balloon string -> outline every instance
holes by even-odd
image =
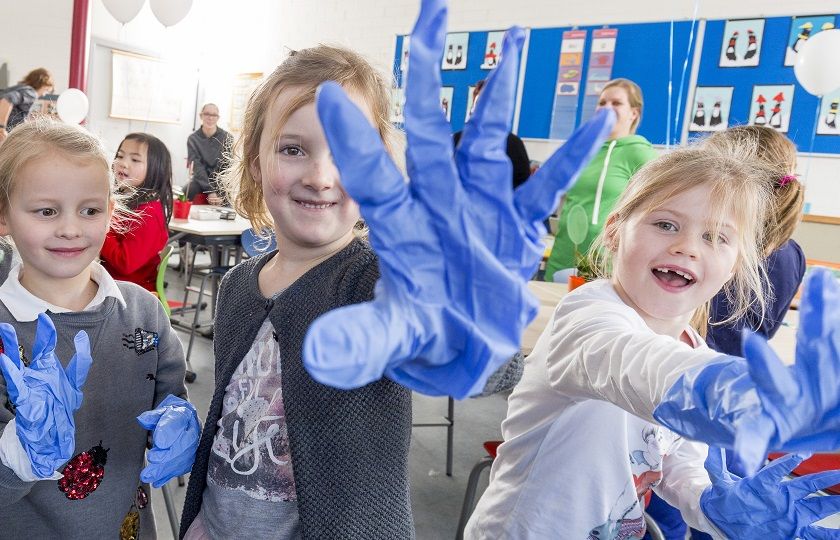
[[[809,178],[810,169],[813,158],[813,154],[816,136],[818,128],[822,102],[822,96],[817,96],[817,104],[814,119],[814,126],[812,131],[809,145],[808,156],[804,178],[803,185],[806,185]]]
[[[676,110],[678,115],[682,107],[682,100],[688,65],[691,52],[694,40],[696,28],[696,24],[698,15],[700,0],[695,0],[687,49],[683,64],[679,90],[677,98],[677,105]],[[674,124],[675,140],[679,120],[679,116],[675,116],[673,120]]]
[[[666,149],[670,148],[671,142],[671,123],[670,123],[672,107],[673,81],[673,68],[674,34],[674,20],[672,19],[670,23],[669,36],[669,73],[667,93],[668,94],[667,105],[666,136]]]

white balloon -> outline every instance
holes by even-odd
[[[797,81],[810,93],[821,97],[840,88],[840,29],[832,29],[819,32],[808,39],[797,53],[794,69]]]
[[[102,0],[105,7],[112,16],[118,21],[124,25],[136,17],[146,0]]]
[[[166,27],[172,26],[184,19],[191,9],[192,0],[149,0],[151,10],[157,19]]]
[[[69,124],[80,124],[88,114],[89,102],[85,93],[78,89],[72,88],[66,90],[59,95],[56,103],[56,107],[58,114],[62,121]]]

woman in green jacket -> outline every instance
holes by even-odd
[[[628,79],[614,79],[606,84],[600,96],[598,108],[611,107],[616,112],[617,120],[614,128],[608,139],[586,168],[582,172],[575,185],[564,197],[556,235],[551,254],[546,264],[545,281],[565,282],[576,270],[576,252],[585,255],[594,239],[602,229],[606,218],[633,175],[642,165],[658,156],[648,140],[635,133],[641,118],[643,105],[642,93],[638,85]],[[574,206],[581,206],[586,213],[588,228],[584,241],[576,246],[569,237],[567,226],[568,214]]]

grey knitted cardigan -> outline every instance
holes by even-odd
[[[371,300],[379,274],[376,255],[365,241],[354,240],[350,245],[308,272],[275,298],[267,299],[258,292],[258,273],[271,254],[250,259],[231,270],[221,283],[215,327],[215,389],[191,474],[179,533],[182,538],[200,510],[211,449],[221,412],[226,386],[252,344],[266,316],[270,318],[278,337],[281,358],[282,388],[302,533],[306,539],[391,539],[414,538],[414,531],[410,505],[407,461],[411,431],[411,399],[409,390],[385,378],[353,391],[337,390],[314,381],[302,366],[301,353],[305,332],[318,316],[338,307]]]

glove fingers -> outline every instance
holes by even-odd
[[[408,143],[406,154],[409,173],[412,179],[412,188],[421,193],[433,194],[434,201],[452,200],[460,187],[454,167],[451,129],[441,108],[440,100],[441,78],[440,69],[446,32],[447,8],[445,0],[423,0],[418,18],[412,31],[410,45],[404,109],[406,138]]]
[[[615,122],[615,113],[610,109],[603,109],[596,112],[590,120],[578,128],[560,149],[559,149],[544,163],[533,177],[514,192],[515,205],[523,222],[531,227],[547,218],[557,207],[560,198],[573,184],[580,172],[589,162],[609,135]]]
[[[824,471],[803,476],[789,481],[788,486],[789,490],[799,498],[804,497],[818,491],[840,483],[840,471],[836,470]],[[840,501],[840,495],[836,498]]]
[[[840,286],[829,270],[821,268],[814,268],[809,274],[805,281],[799,313],[799,326],[797,341],[801,338],[807,340],[822,337],[825,333],[827,327],[831,324],[832,316],[836,321],[838,307],[840,303]]]
[[[69,381],[71,385],[76,391],[80,391],[86,380],[92,361],[89,338],[85,331],[80,331],[74,336],[75,353],[65,370]]]
[[[739,426],[736,432],[734,450],[736,462],[747,475],[752,475],[757,471],[766,459],[769,441],[775,430],[773,423],[767,416],[761,415],[752,419],[750,423],[746,423]]]
[[[46,360],[46,357],[55,350],[57,335],[55,327],[51,319],[44,312],[38,315],[35,335],[32,352],[33,364],[38,360]],[[39,361],[40,367],[44,367]]]
[[[812,525],[802,529],[799,533],[801,540],[840,540],[840,530],[826,528]]]
[[[386,366],[416,357],[420,349],[420,337],[397,306],[389,306],[386,300],[379,300],[333,310],[315,320],[305,338],[303,352],[304,367],[317,382],[341,389],[352,389],[380,379]],[[335,351],[343,351],[338,356]]]
[[[28,395],[28,389],[26,386],[21,368],[18,362],[12,361],[5,353],[0,355],[0,368],[6,381],[7,392],[11,402],[17,406],[20,402],[20,398],[25,399]]]
[[[750,331],[745,330],[743,334],[743,348],[751,378],[754,382],[762,402],[765,407],[770,404],[783,404],[791,406],[799,399],[799,387],[790,369],[784,365],[763,337]]]
[[[804,453],[790,453],[772,461],[759,471],[756,476],[760,476],[765,481],[775,484],[779,483],[806,459],[811,455]]]
[[[707,457],[704,463],[704,466],[714,484],[727,483],[731,482],[729,474],[726,467],[725,454],[724,449],[710,445]]]
[[[137,420],[140,425],[145,429],[150,430],[154,430],[164,412],[164,409],[156,409],[144,412],[137,416]]]
[[[18,369],[22,369],[23,366],[20,360],[19,347],[16,332],[13,326],[7,323],[0,323],[0,339],[2,339],[3,353],[9,357]]]
[[[798,508],[808,512],[810,522],[812,523],[834,514],[840,512],[840,496],[817,496],[801,500],[797,504]]]
[[[183,407],[169,407],[162,416],[156,426],[153,435],[153,442],[155,447],[163,449],[169,448],[185,434],[186,430],[190,423],[190,411]]]

